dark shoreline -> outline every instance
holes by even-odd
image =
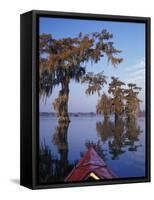
[[[94,112],[90,112],[84,113],[86,112],[80,112],[76,113],[70,112],[69,115],[70,117],[74,116],[72,117],[83,117],[81,116],[85,117],[83,116],[91,117],[100,116],[102,115],[98,115]],[[52,112],[40,112],[40,116],[47,116],[56,117],[56,113]],[[145,113],[146,112],[143,111],[139,112],[137,117],[145,117]]]

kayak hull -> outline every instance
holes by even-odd
[[[75,166],[65,179],[66,182],[77,181],[90,180],[94,179],[95,180],[112,179],[118,178],[114,173],[106,164],[103,160],[96,152],[93,147],[89,147],[88,149],[76,166]]]

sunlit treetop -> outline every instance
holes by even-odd
[[[114,110],[115,115],[117,115],[117,116],[122,114],[124,110],[124,90],[123,86],[125,86],[125,83],[120,80],[119,79],[115,77],[111,77],[111,81],[112,80],[110,84],[109,83],[109,87],[108,91],[110,95],[111,93],[112,97],[112,106]]]
[[[125,93],[126,107],[126,111],[127,115],[131,116],[133,115],[135,116],[139,110],[139,105],[141,101],[138,96],[139,92],[140,90],[141,92],[141,88],[139,86],[138,88],[136,84],[129,83],[128,85],[128,89],[125,89]]]
[[[88,87],[85,92],[88,95],[93,94],[97,92],[97,93],[100,97],[100,91],[101,91],[103,86],[105,85],[103,84],[107,84],[106,78],[107,78],[104,74],[104,72],[99,73],[95,74],[93,72],[90,72],[86,73],[83,77],[81,82],[84,83],[88,84]]]
[[[112,80],[110,84],[109,85],[109,93],[113,93],[113,94],[117,91],[115,90],[122,89],[122,86],[126,85],[125,84],[125,83],[121,81],[117,78],[115,77],[111,77],[111,81]]]
[[[102,57],[106,54],[108,57],[108,61],[112,61],[111,62],[115,67],[115,65],[120,63],[124,59],[116,57],[116,54],[121,53],[121,51],[116,49],[113,44],[111,40],[114,36],[108,32],[106,31],[108,30],[102,30],[100,33],[96,32],[89,34],[83,35],[81,32],[77,37],[73,38],[67,37],[69,38],[55,39],[53,38],[51,34],[44,34],[40,35],[39,47],[40,53],[41,54],[46,53],[44,54],[48,55],[47,59],[48,63],[48,68],[56,67],[57,65],[61,64],[65,67],[69,67],[73,65],[83,63],[90,60],[93,62],[97,63],[100,59]]]
[[[72,79],[77,80],[75,81],[80,81],[81,77],[85,74],[86,63],[90,61],[92,64],[96,63],[100,61],[101,57],[107,56],[109,62],[111,62],[113,66],[115,66],[121,63],[123,59],[118,57],[118,55],[122,51],[115,49],[112,39],[113,35],[106,30],[102,30],[101,32],[96,32],[89,34],[82,35],[84,34],[80,33],[77,37],[71,38],[71,37],[59,39],[54,39],[51,34],[41,34],[39,40],[40,64],[40,94],[49,96],[52,92],[52,88],[56,85],[62,83],[65,78],[68,82]]]
[[[105,118],[109,116],[112,112],[113,111],[112,108],[112,98],[106,94],[104,92],[101,97],[98,101],[96,107],[96,113],[99,114],[103,114]]]

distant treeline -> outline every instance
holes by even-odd
[[[99,115],[94,112],[69,112],[69,116],[75,116],[73,117],[84,116],[94,116]],[[56,117],[56,113],[54,112],[40,112],[40,116],[49,116]],[[137,115],[139,117],[144,117],[145,115],[145,111],[144,110],[140,110]]]

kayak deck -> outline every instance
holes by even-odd
[[[84,155],[78,163],[72,170],[65,179],[65,181],[76,181],[91,180],[98,180],[109,179],[118,178],[113,172],[106,164],[103,160],[96,152],[93,147],[89,147],[85,154]]]

